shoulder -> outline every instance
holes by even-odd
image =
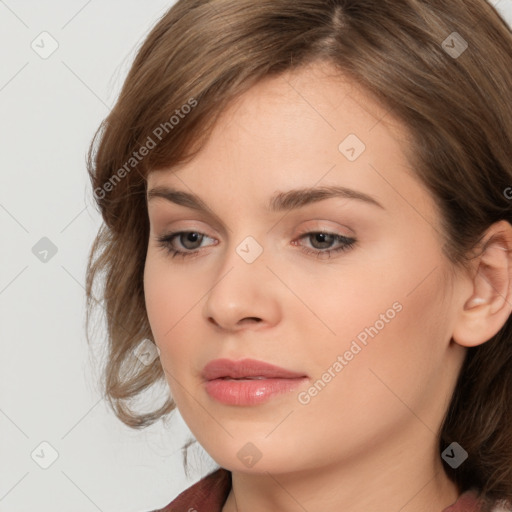
[[[207,510],[210,512],[221,512],[223,506],[231,489],[231,472],[219,467],[219,469],[207,475],[177,496],[173,501],[163,508],[151,512],[191,512],[203,510]]]

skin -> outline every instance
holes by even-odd
[[[378,510],[409,512],[440,511],[455,501],[460,492],[443,471],[437,436],[468,347],[484,343],[499,330],[510,314],[510,256],[511,225],[501,222],[487,232],[500,235],[475,262],[472,272],[456,271],[442,251],[440,217],[428,192],[416,179],[402,151],[407,143],[407,130],[387,111],[326,63],[319,63],[259,83],[227,108],[200,154],[186,165],[154,171],[148,177],[148,190],[163,185],[200,195],[210,211],[200,212],[156,197],[147,203],[151,227],[144,278],[147,313],[170,389],[179,410],[194,436],[219,465],[233,472],[233,488],[222,511],[331,511],[358,512]],[[296,390],[250,408],[217,403],[206,393],[199,373],[208,361],[224,357],[233,359],[254,358],[309,375],[308,382]],[[373,196],[384,209],[354,199],[330,198],[289,212],[269,213],[264,206],[277,190],[338,184]],[[309,389],[366,328],[375,324],[397,301],[403,307],[306,406],[298,401],[298,393]],[[207,235],[202,241],[173,240],[175,249],[200,252],[189,259],[173,258],[158,244],[157,238],[170,232],[189,230]],[[354,247],[326,258],[303,253],[301,247],[325,251],[342,245],[301,234],[322,231],[357,239]],[[367,149],[352,163],[339,151],[339,144],[352,133],[365,143]],[[250,265],[235,250],[247,236],[253,236],[264,252]],[[262,458],[250,469],[236,455],[249,441],[258,448]]]

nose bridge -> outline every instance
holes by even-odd
[[[264,246],[268,246],[268,236],[265,232],[264,226],[256,219],[251,222],[246,222],[249,217],[247,213],[242,213],[241,209],[235,207],[233,216],[234,221],[228,234],[226,251],[223,255],[223,265],[221,275],[233,268],[249,273],[255,269],[259,272],[269,271],[265,268],[266,256],[266,251]]]

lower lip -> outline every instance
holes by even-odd
[[[248,405],[255,405],[263,403],[280,394],[293,391],[307,380],[307,378],[298,378],[288,379],[280,378],[258,379],[245,380],[217,379],[205,382],[205,386],[206,392],[214,399],[224,404],[241,406]]]

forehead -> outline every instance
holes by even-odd
[[[277,190],[286,190],[295,187],[307,187],[338,184],[371,192],[377,197],[396,193],[392,188],[407,176],[414,178],[403,150],[409,144],[408,131],[387,109],[334,67],[326,63],[317,62],[306,67],[265,79],[254,86],[230,104],[222,114],[202,149],[193,160],[184,164],[150,173],[148,177],[148,187],[167,185],[184,189],[192,187],[197,193],[206,197],[214,194],[228,201],[240,195],[258,196],[262,203]],[[416,194],[422,195],[422,190],[416,190]]]

